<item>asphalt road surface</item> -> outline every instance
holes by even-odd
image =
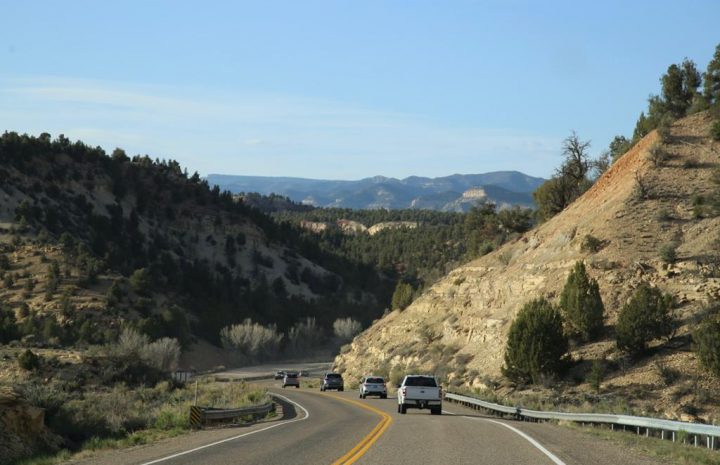
[[[404,415],[397,414],[396,399],[358,398],[357,391],[319,393],[318,389],[280,389],[275,381],[270,389],[271,393],[281,395],[284,414],[283,420],[262,423],[249,427],[202,431],[156,444],[103,454],[77,462],[83,464],[126,465],[231,465],[252,464],[275,465],[312,464],[342,465],[397,464],[419,465],[428,464],[547,465],[660,465],[661,462],[638,456],[613,444],[585,434],[553,425],[501,420],[446,402],[443,415],[431,416],[427,410],[410,410]]]

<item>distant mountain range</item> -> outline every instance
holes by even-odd
[[[456,175],[434,178],[412,176],[404,179],[400,179],[377,176],[354,181],[322,180],[287,177],[271,177],[210,174],[207,178],[210,185],[217,185],[222,189],[237,193],[255,192],[266,195],[275,194],[289,197],[293,201],[313,206],[361,209],[374,209],[381,208],[394,209],[417,208],[445,211],[465,211],[480,201],[493,202],[500,208],[516,205],[527,207],[533,207],[532,192],[546,180],[514,171],[501,171],[480,174]]]

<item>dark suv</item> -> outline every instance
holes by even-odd
[[[320,388],[321,392],[330,389],[335,389],[339,391],[344,391],[344,382],[342,376],[338,373],[326,373],[323,377]]]

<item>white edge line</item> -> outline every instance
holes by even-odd
[[[228,438],[208,444],[161,458],[148,462],[143,463],[140,465],[150,465],[165,461],[195,452],[204,449],[235,440],[254,434],[269,430],[281,426],[296,422],[303,421],[309,418],[310,414],[308,410],[298,403],[282,395],[276,394],[272,394],[272,396],[277,396],[299,407],[306,415],[302,418],[287,421],[273,425],[264,428]]]
[[[461,416],[468,419],[472,420],[476,420],[485,421],[497,424],[505,427],[513,431],[525,439],[529,442],[535,447],[542,452],[551,460],[557,465],[566,465],[566,463],[564,462],[548,450],[532,437],[518,429],[512,426],[502,422],[490,419],[483,419],[473,418],[447,411],[443,409],[443,412],[452,415]]]

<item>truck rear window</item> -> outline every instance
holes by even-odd
[[[422,377],[418,376],[419,377],[408,377],[405,382],[405,386],[433,387],[437,387],[437,383],[433,377],[429,377],[423,376]]]

